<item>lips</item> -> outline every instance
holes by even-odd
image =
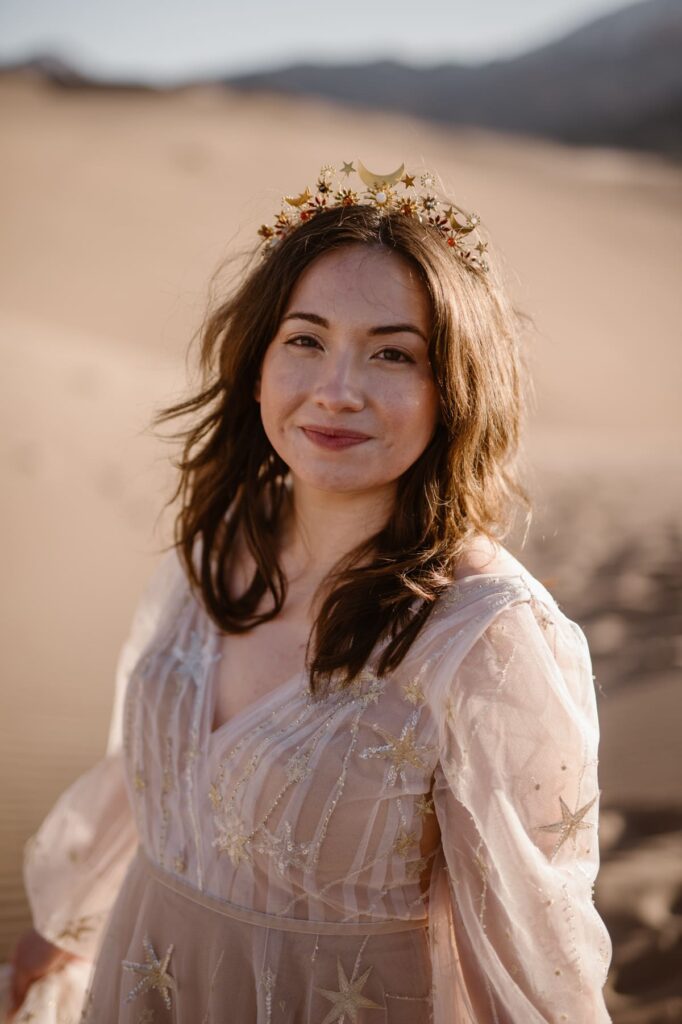
[[[342,428],[332,428],[311,424],[303,425],[303,429],[307,431],[311,431],[331,438],[363,440],[369,439],[370,435],[355,431]]]
[[[367,441],[371,439],[370,436],[356,431],[351,431],[346,428],[331,428],[323,426],[309,425],[300,428],[303,435],[312,446],[329,451],[340,451],[361,446]]]

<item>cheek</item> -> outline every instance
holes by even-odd
[[[275,426],[287,413],[296,408],[303,396],[305,389],[305,375],[300,372],[300,368],[280,362],[277,357],[264,361],[261,374],[260,389],[260,396],[261,416],[266,426]]]
[[[405,438],[405,443],[412,447],[423,445],[428,442],[436,425],[438,412],[438,396],[434,381],[425,378],[414,381],[410,386],[391,390],[384,396],[384,406],[393,428]]]

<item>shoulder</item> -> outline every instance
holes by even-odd
[[[504,607],[504,596],[509,599],[510,604],[515,604],[519,601],[528,603],[540,625],[545,628],[558,623],[570,622],[545,584],[532,573],[524,564],[502,545],[485,537],[477,537],[468,547],[458,563],[450,584],[442,594],[442,604],[454,608],[463,603],[470,605],[480,600],[484,605],[487,598],[503,598],[500,607]],[[578,628],[575,623],[571,623],[573,627]]]
[[[441,636],[453,635],[458,641],[446,647],[449,658],[459,661],[480,640],[479,648],[508,651],[511,639],[517,645],[550,655],[566,665],[577,661],[589,664],[589,651],[586,638],[580,626],[564,612],[547,586],[505,548],[483,541],[472,547],[460,562],[451,582],[440,595],[434,614],[434,625]]]
[[[483,535],[476,535],[467,545],[466,549],[460,557],[453,575],[453,582],[471,575],[513,573],[525,571],[524,566],[502,545]]]

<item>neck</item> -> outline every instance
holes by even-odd
[[[395,499],[395,483],[383,489],[366,492],[341,493],[317,490],[294,478],[282,533],[282,556],[288,578],[302,576],[320,580],[328,573],[339,559],[380,530],[388,521]]]

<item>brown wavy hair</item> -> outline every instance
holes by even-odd
[[[518,503],[526,508],[526,533],[533,513],[530,499],[518,476],[519,443],[530,386],[524,355],[524,325],[531,319],[513,306],[493,262],[488,274],[462,264],[435,228],[408,216],[361,205],[331,208],[300,224],[263,258],[256,248],[232,291],[210,306],[199,333],[201,384],[193,395],[154,414],[154,426],[190,414],[191,425],[170,438],[182,441],[182,456],[172,463],[179,472],[178,485],[165,507],[180,499],[173,540],[189,580],[215,624],[225,633],[244,632],[278,615],[286,601],[287,581],[277,559],[277,527],[287,493],[288,467],[274,451],[264,431],[254,389],[266,349],[276,333],[298,277],[321,255],[347,245],[383,246],[404,258],[416,269],[430,297],[432,321],[429,355],[440,403],[439,421],[428,447],[398,481],[394,510],[383,528],[337,562],[325,581],[324,596],[305,651],[311,691],[315,694],[330,684],[346,686],[359,674],[379,640],[385,640],[376,669],[381,675],[399,665],[421,629],[441,592],[452,583],[455,567],[469,540],[478,534],[501,541],[511,528]],[[231,598],[225,570],[238,533],[242,535],[256,566],[251,582],[240,595]],[[266,590],[274,603],[270,611],[257,611]]]

